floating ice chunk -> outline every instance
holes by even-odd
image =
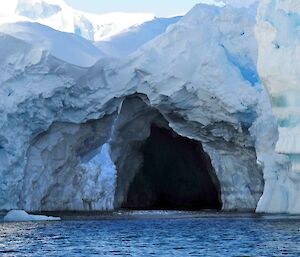
[[[23,210],[13,210],[9,212],[8,212],[6,216],[4,217],[4,221],[11,222],[16,222],[35,221],[57,221],[62,219],[59,217],[53,217],[41,215],[33,215],[29,214]]]

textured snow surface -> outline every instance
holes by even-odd
[[[0,32],[11,36],[15,38],[23,41],[31,45],[35,48],[43,49],[51,54],[51,55],[68,63],[80,66],[87,67],[91,66],[97,62],[104,55],[99,49],[92,45],[89,41],[82,38],[74,34],[57,31],[51,28],[37,23],[25,22],[20,22],[18,23],[4,24],[0,25]]]
[[[96,41],[115,35],[128,28],[135,25],[141,24],[154,18],[154,14],[144,13],[113,13],[101,15],[90,14],[79,11],[73,9],[61,0],[14,0],[10,1],[0,1],[0,23],[14,22],[19,21],[31,21],[40,23],[64,32],[72,32],[89,40]]]
[[[276,158],[276,161],[281,164],[281,169],[276,172],[270,173],[266,179],[266,185],[268,192],[268,199],[262,201],[259,206],[259,210],[274,212],[279,212],[300,213],[300,207],[299,188],[300,184],[300,150],[299,146],[300,124],[300,64],[299,60],[300,56],[300,2],[297,0],[262,0],[260,3],[257,20],[256,34],[259,46],[258,70],[263,83],[267,88],[270,94],[273,111],[278,120],[279,128],[279,137],[276,146],[276,151],[280,154],[285,154]]]
[[[220,0],[220,2],[222,2],[226,4],[231,5],[235,7],[247,7],[251,5],[255,4],[259,2],[259,0],[241,0],[243,1],[239,0]]]
[[[181,17],[173,17],[171,18],[156,18],[150,21],[144,23],[140,25],[131,27],[124,31],[103,41],[99,41],[94,44],[108,56],[117,57],[123,57],[129,55],[148,42],[165,32],[168,27],[172,24],[176,23]]]
[[[36,221],[57,221],[62,220],[58,217],[54,217],[41,215],[33,215],[29,214],[23,210],[12,210],[6,214],[4,218],[4,221],[7,222],[17,222]]]

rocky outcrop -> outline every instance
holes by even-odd
[[[262,106],[261,101],[265,96],[256,72],[256,44],[253,34],[255,15],[244,15],[245,9],[221,8],[203,5],[198,5],[178,23],[170,27],[168,31],[126,59],[118,61],[102,60],[89,69],[76,67],[59,60],[44,52],[33,64],[29,55],[17,72],[8,72],[2,83],[0,94],[2,101],[0,105],[0,159],[2,164],[0,168],[0,209],[22,208],[29,211],[74,210],[108,210],[121,207],[126,202],[132,182],[140,171],[144,160],[142,147],[150,136],[153,125],[166,130],[175,138],[191,140],[203,150],[199,157],[209,169],[208,176],[219,194],[223,210],[254,210],[263,192],[264,183],[262,169],[257,160],[263,145],[267,147],[257,127],[262,126],[261,113],[269,107]],[[273,127],[267,126],[262,133],[276,134]],[[264,159],[265,165],[269,164],[268,159]]]

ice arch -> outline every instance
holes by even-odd
[[[249,210],[254,210],[263,190],[263,183],[262,172],[257,166],[254,148],[228,141],[210,133],[210,128],[201,128],[171,113],[165,113],[158,108],[152,106],[145,95],[135,94],[121,99],[115,98],[106,105],[107,110],[105,115],[97,119],[78,124],[72,123],[56,122],[46,131],[38,134],[32,141],[27,151],[26,164],[22,191],[19,204],[20,208],[30,211],[87,211],[110,210],[122,208],[146,209],[198,209]],[[217,129],[235,133],[225,123],[219,123]],[[162,148],[165,154],[164,158],[157,152],[156,148]],[[240,138],[246,142],[247,136],[245,131],[244,138]],[[150,187],[148,191],[143,192],[144,187]],[[166,185],[171,187],[166,190]]]
[[[200,142],[177,134],[171,127],[167,119],[156,109],[151,107],[146,104],[147,99],[142,97],[133,96],[128,98],[123,102],[122,109],[119,115],[119,120],[115,125],[115,130],[114,139],[111,143],[112,155],[115,161],[118,172],[117,180],[115,204],[115,208],[138,209],[184,209],[189,210],[212,209],[221,209],[222,205],[220,184],[217,177],[208,154],[204,151]]]
[[[256,164],[256,155],[254,149],[245,145],[241,145],[212,136],[209,131],[210,128],[198,128],[195,124],[191,123],[172,113],[163,114],[160,110],[151,106],[146,96],[142,95],[135,95],[125,100],[114,128],[114,134],[111,143],[111,156],[118,172],[114,206],[118,208],[124,207],[135,208],[174,208],[199,209],[208,208],[230,210],[254,210],[263,190],[263,183],[262,172]],[[189,187],[190,191],[185,199],[181,194],[173,194],[171,203],[164,201],[158,205],[155,199],[159,202],[161,194],[167,193],[160,190],[154,192],[154,200],[148,204],[142,203],[135,194],[143,194],[138,190],[145,186],[169,183],[168,177],[157,178],[155,174],[150,174],[152,169],[145,157],[145,152],[150,151],[150,154],[156,152],[150,146],[159,147],[153,133],[153,127],[164,134],[160,141],[164,140],[168,141],[167,148],[175,151],[163,160],[167,162],[166,167],[156,171],[167,176],[171,174],[175,177],[187,179],[187,183],[191,182],[190,178],[184,177],[188,173],[191,177],[200,175],[195,184]],[[188,167],[193,170],[183,172],[180,168],[168,173],[170,162],[183,156],[181,146],[177,146],[178,140],[186,147],[185,152],[189,152],[190,148],[193,156],[186,157],[181,159],[180,165],[187,161],[193,163]],[[139,177],[150,175],[145,183],[137,183]],[[220,123],[217,129],[224,130],[229,129],[226,124]],[[161,164],[160,155],[154,157],[157,163]],[[153,188],[149,191],[144,192],[147,196],[153,192]],[[171,186],[175,187],[179,183],[175,180]],[[181,197],[186,201],[186,205],[180,202]],[[183,183],[179,185],[183,188],[188,184]],[[191,197],[194,188],[196,197]],[[210,185],[206,189],[203,182],[204,182]],[[196,132],[199,137],[192,137]],[[210,195],[205,199],[206,192]],[[201,159],[200,163],[196,159]]]

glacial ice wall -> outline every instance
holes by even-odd
[[[267,88],[270,96],[273,112],[278,120],[279,129],[279,136],[276,146],[277,155],[276,160],[281,166],[280,171],[275,169],[265,178],[268,195],[267,200],[261,201],[258,209],[263,211],[276,212],[300,213],[300,207],[299,189],[300,181],[300,105],[300,3],[298,0],[261,0],[258,11],[256,31],[256,36],[259,44],[258,69],[262,82]]]
[[[120,207],[126,198],[129,185],[143,162],[139,147],[149,137],[151,123],[168,129],[180,136],[198,141],[210,159],[213,170],[220,183],[222,210],[254,210],[263,193],[264,185],[262,170],[265,166],[269,170],[278,169],[278,164],[273,162],[273,145],[276,132],[269,105],[263,103],[267,98],[256,71],[257,45],[254,37],[255,9],[235,9],[231,7],[220,8],[206,5],[198,5],[181,20],[168,28],[167,32],[147,44],[126,59],[116,61],[103,59],[90,68],[77,67],[52,56],[47,50],[39,49],[19,39],[6,35],[0,38],[3,48],[7,48],[0,60],[1,75],[0,104],[0,209],[24,209],[28,211],[57,210],[106,210]],[[18,54],[11,51],[17,44]],[[257,163],[257,159],[261,159],[262,166]]]

